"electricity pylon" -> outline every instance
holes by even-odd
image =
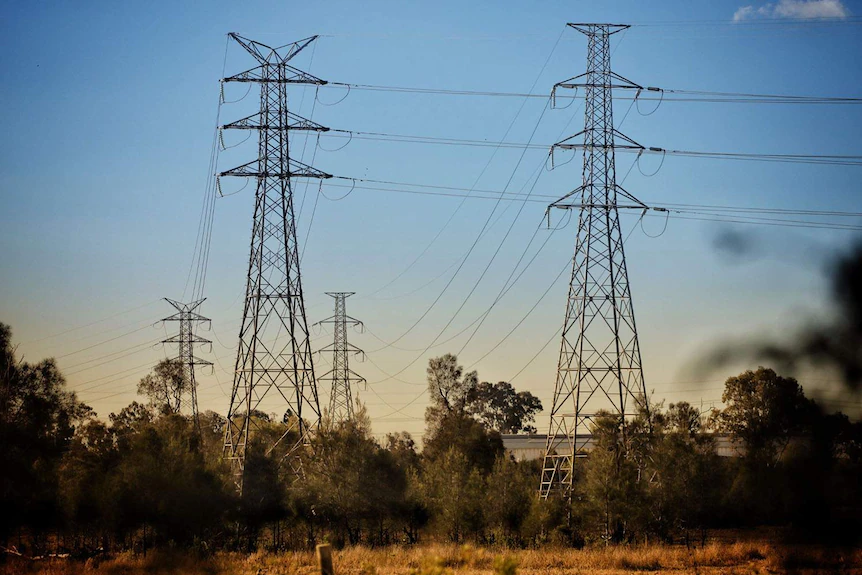
[[[286,427],[279,435],[260,437],[265,453],[287,458],[295,473],[302,473],[297,451],[308,442],[309,432],[319,424],[320,410],[301,280],[292,181],[296,178],[327,178],[331,176],[291,158],[289,151],[289,131],[327,131],[325,127],[288,112],[288,86],[296,84],[322,85],[326,82],[290,65],[289,61],[315,40],[317,36],[276,48],[232,34],[228,36],[245,49],[257,62],[257,66],[241,73],[224,78],[223,82],[252,82],[260,85],[260,112],[226,125],[222,129],[256,130],[259,136],[257,159],[217,175],[255,178],[257,182],[245,302],[224,442],[224,456],[231,464],[237,488],[242,493],[246,459],[253,427],[257,429],[268,411],[278,413]]]
[[[611,71],[610,36],[629,26],[606,24],[568,24],[588,37],[587,73],[557,84],[554,88],[585,89],[585,126],[583,131],[555,144],[554,148],[570,149],[583,148],[583,184],[548,207],[579,210],[578,227],[549,429],[539,491],[541,498],[555,493],[571,498],[575,459],[584,455],[592,421],[600,410],[619,417],[621,423],[639,407],[646,407],[646,397],[639,346],[620,226],[618,208],[642,209],[646,207],[617,184],[615,176],[615,149],[624,148],[641,151],[643,147],[618,132],[613,125],[612,90],[622,88],[641,90],[639,86]],[[618,205],[618,196],[629,199],[634,205]]]
[[[325,292],[335,299],[334,315],[317,323],[322,324],[329,323],[333,325],[334,340],[332,344],[320,350],[319,353],[332,351],[332,369],[319,377],[318,381],[331,381],[331,390],[329,406],[329,414],[333,421],[340,422],[354,420],[354,410],[352,394],[352,386],[356,384],[365,383],[365,379],[357,374],[349,368],[349,355],[365,354],[362,350],[347,341],[347,325],[362,327],[362,322],[351,317],[346,314],[346,298],[355,292]]]
[[[180,399],[180,409],[191,415],[197,432],[200,433],[200,427],[198,413],[197,388],[195,376],[195,367],[200,365],[207,366],[213,366],[211,362],[198,358],[194,354],[194,348],[195,344],[211,345],[211,341],[195,335],[194,330],[195,324],[212,321],[210,319],[202,316],[196,311],[206,298],[186,304],[167,298],[163,298],[177,310],[177,312],[161,321],[179,321],[179,334],[162,341],[162,343],[178,344],[178,355],[176,359],[183,367],[184,373],[184,378],[187,389]]]

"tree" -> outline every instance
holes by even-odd
[[[477,537],[485,527],[484,504],[485,482],[483,476],[459,450],[452,448],[434,460],[427,462],[423,469],[421,480],[423,497],[431,513],[433,527],[453,542],[460,542],[467,536]]]
[[[90,420],[77,429],[73,440],[61,463],[59,476],[58,495],[67,525],[72,526],[74,530],[81,533],[94,532],[113,527],[111,518],[114,514],[117,502],[111,489],[110,473],[117,463],[119,454],[114,431],[99,420]]]
[[[112,431],[117,435],[117,441],[122,444],[126,443],[130,439],[131,435],[140,431],[147,426],[151,424],[156,419],[157,415],[151,405],[145,405],[133,400],[133,402],[116,413],[109,414],[109,419]]]
[[[416,444],[411,435],[406,432],[391,433],[387,434],[385,439],[384,448],[394,457],[400,468],[407,470],[413,470],[419,468],[420,459],[416,449]]]
[[[504,448],[501,436],[498,432],[486,429],[484,425],[465,413],[450,413],[439,420],[436,426],[429,428],[424,439],[423,459],[432,461],[436,460],[451,450],[458,451],[469,463],[473,467],[485,474],[490,473],[496,459],[504,454]]]
[[[183,364],[178,359],[166,359],[161,361],[154,367],[153,372],[141,379],[137,388],[138,394],[146,396],[153,407],[160,413],[180,413],[182,397],[189,385]]]
[[[477,418],[489,428],[504,434],[523,432],[528,433],[536,433],[536,428],[529,424],[535,420],[535,414],[543,409],[540,400],[527,391],[517,392],[510,383],[501,381],[495,384],[484,382],[478,384],[467,391],[466,402],[466,408],[469,413]]]
[[[683,435],[687,438],[696,438],[700,436],[703,428],[700,411],[688,403],[689,402],[670,403],[666,416],[667,423],[669,431]]]
[[[0,537],[5,537],[12,529],[24,525],[35,527],[49,525],[56,519],[56,494],[58,475],[57,469],[63,454],[69,447],[76,427],[92,416],[92,410],[77,399],[75,393],[65,390],[65,381],[52,358],[33,365],[17,360],[11,340],[12,334],[10,327],[0,322],[0,459],[2,466],[0,477]]]
[[[730,434],[745,444],[747,458],[760,460],[773,465],[792,435],[801,431],[812,410],[812,403],[805,398],[801,387],[795,379],[781,377],[771,369],[760,367],[755,371],[750,370],[727,380],[721,400],[728,406],[717,415],[717,426],[719,430]]]
[[[223,510],[230,507],[229,489],[212,469],[207,468],[204,458],[198,447],[197,432],[190,418],[168,413],[159,417],[151,423],[139,426],[119,452],[119,460],[112,473],[118,511],[121,515],[117,521],[124,529],[133,529],[145,524],[152,527],[161,542],[188,543],[220,528]]]
[[[536,500],[535,489],[535,481],[536,473],[528,463],[519,463],[510,457],[499,457],[487,479],[486,500],[485,506],[488,525],[499,539],[509,545],[516,545],[522,543],[521,530],[531,511],[531,507]]]
[[[448,415],[453,414],[463,414],[465,411],[469,393],[478,383],[478,376],[476,371],[464,374],[462,366],[458,365],[457,357],[450,353],[440,357],[430,359],[428,368],[426,369],[430,403],[425,415],[426,423],[432,428]]]
[[[634,455],[624,440],[623,425],[619,416],[600,411],[595,417],[591,429],[594,445],[583,466],[583,479],[577,487],[577,495],[582,498],[585,504],[580,510],[587,535],[597,535],[601,541],[618,543],[629,540],[643,522],[642,517],[647,510],[645,489],[646,477],[642,480]]]
[[[427,371],[428,386],[431,403],[426,410],[425,416],[427,429],[424,441],[423,455],[425,459],[435,460],[451,449],[456,449],[472,464],[486,473],[490,472],[496,457],[504,452],[501,436],[498,432],[489,430],[473,418],[467,409],[470,393],[478,384],[478,376],[476,371],[464,374],[462,366],[458,365],[457,357],[450,353],[440,357],[430,359]]]
[[[388,541],[388,525],[402,512],[407,484],[406,469],[399,468],[394,453],[381,448],[370,434],[370,423],[365,408],[360,406],[352,420],[341,422],[324,421],[312,441],[313,456],[306,463],[306,497],[314,511],[316,521],[328,528],[333,542],[340,544],[347,542],[355,546],[365,539],[372,543],[380,544]]]
[[[683,534],[688,541],[692,529],[701,529],[701,538],[704,529],[710,522],[716,520],[724,479],[711,435],[703,433],[700,411],[686,402],[670,404],[667,413],[661,413],[659,405],[651,406],[653,427],[646,473],[649,477],[647,507],[649,514],[647,520],[649,530],[664,540],[669,540],[676,534]]]
[[[429,519],[428,510],[423,500],[420,477],[421,469],[421,457],[416,451],[416,445],[411,435],[405,432],[387,434],[384,444],[384,449],[390,454],[399,470],[405,474],[406,486],[403,498],[395,508],[395,518],[405,536],[408,543],[417,543],[420,529],[426,525]]]

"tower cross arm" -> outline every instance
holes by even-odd
[[[606,35],[609,36],[627,29],[632,26],[627,24],[595,23],[568,23],[567,26],[587,35],[595,34],[597,29],[606,29]]]
[[[351,352],[355,355],[361,354],[365,357],[365,352],[361,349],[350,343],[346,342],[343,342],[339,344],[334,343],[326,346],[316,351],[319,353],[337,351],[344,351]]]
[[[346,315],[342,317],[336,316],[331,316],[315,323],[314,325],[318,325],[330,323],[340,323],[343,321],[348,324],[356,326],[364,326],[364,323],[360,320],[356,319]]]
[[[208,318],[194,312],[187,312],[183,311],[162,319],[161,321],[181,321],[204,322],[211,322],[210,318]]]
[[[364,385],[367,384],[367,380],[363,376],[359,375],[352,370],[348,370],[348,374],[349,374],[351,380]]]
[[[339,381],[343,379],[343,374],[338,374],[335,369],[331,369],[316,378],[320,381],[332,381],[334,380]],[[367,384],[367,379],[352,370],[348,369],[346,372],[347,378],[351,383],[355,382],[358,383]]]
[[[161,343],[192,343],[211,344],[211,341],[200,337],[195,335],[189,336],[184,338],[180,335],[177,335],[161,341]]]
[[[614,72],[607,73],[607,77],[611,82],[606,84],[586,81],[577,81],[583,78],[591,76],[595,72],[587,72],[566,80],[557,83],[552,87],[552,92],[559,88],[573,89],[582,88],[598,88],[629,89],[642,90],[651,88],[646,88]]]
[[[261,114],[258,112],[239,120],[222,125],[222,129],[266,130],[275,130],[284,129],[285,126],[272,124],[260,123]],[[325,132],[331,129],[296,114],[289,112],[287,114],[289,120],[286,126],[287,130],[300,130]]]
[[[605,146],[599,146],[582,141],[577,141],[578,137],[586,134],[595,130],[595,128],[588,130],[583,130],[552,145],[552,150],[556,148],[565,149],[572,149],[585,148],[589,149],[596,148],[608,148],[637,150],[641,151],[647,149],[642,145],[615,129],[610,130],[615,139],[609,144]],[[621,143],[617,143],[616,139],[621,140]]]
[[[321,171],[295,160],[289,159],[289,172],[285,173],[279,173],[261,172],[259,168],[260,164],[259,160],[255,160],[229,170],[218,173],[218,177],[228,176],[239,177],[254,177],[261,178],[272,177],[284,179],[294,177],[328,179],[333,177],[332,175]]]
[[[212,362],[193,356],[187,364],[188,365],[213,366]]]
[[[280,65],[286,72],[282,75],[274,77],[270,74],[266,73],[271,64],[264,64],[239,73],[234,75],[223,78],[222,82],[245,82],[268,83],[297,84],[326,85],[328,82],[301,70],[285,64]]]

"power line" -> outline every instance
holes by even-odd
[[[94,348],[117,340],[127,336],[141,331],[152,326],[148,324],[145,326],[135,329],[114,337],[110,338],[80,349],[61,355],[55,357],[55,359],[62,359]]]
[[[155,340],[138,344],[106,355],[81,362],[71,366],[65,367],[66,375],[76,375],[83,372],[120,359],[134,355],[154,346],[160,342],[160,340]],[[75,371],[70,371],[82,366],[92,363],[97,361],[101,362]],[[111,359],[105,359],[113,356],[118,356]]]
[[[219,182],[215,174],[218,163],[219,151],[219,144],[224,145],[220,123],[221,107],[225,103],[224,82],[219,83],[219,94],[213,136],[210,153],[203,199],[192,259],[183,290],[184,299],[194,270],[194,281],[192,285],[192,293],[193,299],[201,299],[204,287],[210,249],[216,196],[216,191],[220,192]],[[224,52],[222,78],[226,67],[230,36],[227,35]]]
[[[803,95],[713,91],[652,88],[651,92],[663,92],[671,96],[620,96],[617,100],[638,100],[648,101],[722,103],[757,104],[829,105],[862,105],[862,97],[836,96],[809,96]],[[521,98],[545,100],[550,99],[551,95],[491,90],[473,90],[417,87],[330,82],[327,86],[367,91],[418,94],[487,97]],[[563,99],[583,99],[581,94],[558,98]]]
[[[448,327],[463,307],[467,300],[476,288],[478,285],[478,281],[472,289],[464,301],[459,308],[446,325],[430,344],[415,358],[410,363],[395,374],[391,374],[383,370],[376,364],[373,364],[386,375],[388,379],[394,379],[392,378],[398,379],[394,376],[400,375],[399,374],[415,363],[418,359],[420,357],[432,347],[437,340]],[[526,145],[522,151],[522,153],[514,170],[502,192],[498,197],[497,202],[495,205],[495,209],[499,202],[504,196],[506,190],[511,182],[514,175],[521,163],[523,159],[527,149]],[[427,386],[409,402],[404,406],[400,409],[395,410],[389,415],[393,415],[396,413],[403,413],[404,408],[405,409],[423,397],[427,391]],[[548,102],[545,106],[542,112],[530,137],[530,142],[535,134],[541,121],[541,120],[548,108]],[[494,258],[502,245],[502,241],[501,243],[488,265],[483,272],[482,277],[483,277],[488,268],[493,261]],[[534,188],[539,176],[541,175],[541,170],[533,184],[533,186],[528,193],[527,196],[531,194]],[[506,234],[506,235],[503,239],[504,242],[512,228],[511,225],[509,229]],[[487,225],[487,219],[483,227],[483,231]],[[475,241],[472,248],[471,246],[471,252],[475,245]],[[522,210],[525,204],[526,203],[522,203]],[[519,211],[517,216],[520,216],[521,211]],[[476,241],[481,237],[481,231],[480,234]],[[384,183],[386,182],[380,181],[378,183]],[[515,221],[518,219],[516,215]],[[490,309],[486,313],[490,313]],[[466,256],[465,257],[464,261],[466,261]],[[545,64],[547,66],[547,60]],[[538,82],[538,76],[536,80]],[[419,187],[425,187],[424,185]],[[512,224],[514,226],[514,220]],[[528,244],[527,248],[528,250],[529,246]],[[469,251],[467,255],[469,257]],[[481,276],[479,280],[481,282]],[[481,315],[477,320],[481,318]],[[546,66],[543,66],[543,70],[544,68]],[[548,59],[550,59],[550,55],[549,57]],[[539,76],[541,76],[541,72],[540,74]],[[526,197],[525,199],[524,201],[526,201]],[[514,285],[514,281],[513,283],[512,285]],[[535,81],[534,84],[535,87]],[[493,216],[493,210],[492,213]],[[558,41],[559,43],[559,38]],[[555,46],[556,48],[556,43]],[[553,49],[552,52],[553,54]],[[532,87],[531,90],[532,92]],[[544,243],[543,246],[544,248]],[[525,252],[526,254],[526,249]],[[534,258],[535,260],[535,255]],[[520,264],[520,259],[519,262]],[[531,262],[532,264],[532,259]],[[387,380],[382,380],[385,381]],[[383,416],[386,417],[388,416]]]
[[[100,319],[84,324],[80,325],[46,336],[22,342],[23,345],[39,342],[69,334],[69,333],[90,327],[109,320],[150,306],[160,301],[157,299],[135,307],[120,311]],[[99,333],[105,333],[117,328],[113,328]]]
[[[862,155],[754,153],[671,149],[656,147],[624,146],[614,146],[620,151],[629,153],[678,156],[682,157],[806,164],[818,164],[852,166],[862,166]],[[580,149],[584,145],[563,141],[554,145],[510,142],[490,142],[485,140],[450,138],[376,132],[361,132],[345,130],[334,130],[322,136],[342,138],[349,134],[355,139],[401,143],[426,144],[454,146],[508,148],[521,150],[532,149],[548,150],[553,147],[564,149]],[[366,182],[372,181],[362,178],[352,178],[341,176],[338,179]]]
[[[370,294],[371,297],[391,285],[411,269],[428,251],[436,242],[463,206],[466,200],[462,200],[433,238],[412,262],[391,280]],[[490,166],[497,153],[520,116],[529,98],[525,97],[500,140],[498,145],[494,150],[477,177],[467,195],[468,197],[476,187]],[[531,86],[528,95],[532,93],[541,77],[565,32],[565,27],[561,32]],[[469,256],[469,250],[464,259]],[[444,292],[448,287],[448,283]]]
[[[698,213],[713,216],[721,215],[725,212],[729,215],[751,213],[785,215],[802,215],[820,217],[862,217],[862,212],[835,210],[820,210],[742,206],[722,206],[710,204],[667,203],[665,204],[650,204],[654,207],[666,210],[677,214]],[[500,195],[504,196],[502,200],[546,203],[540,198],[551,198],[549,194],[533,194],[531,198],[518,193],[495,190],[476,190],[477,193],[494,194],[498,196],[455,194],[444,190],[460,191],[468,189],[449,186],[439,186],[382,180],[363,179],[367,182],[379,182],[385,185],[394,185],[422,188],[418,190],[398,188],[356,185],[357,188],[373,191],[414,194],[434,196],[479,199],[497,201]],[[822,222],[760,218],[761,221],[772,222],[793,223],[803,227],[827,228],[857,230],[861,226]],[[327,185],[338,187],[348,187],[341,184],[327,183]],[[699,211],[694,211],[688,208],[695,208]],[[752,223],[740,221],[735,223]]]
[[[522,203],[521,207],[497,247],[489,261],[476,281],[458,308],[443,328],[432,341],[429,345],[424,348],[422,352],[402,369],[395,373],[395,376],[403,372],[421,358],[421,356],[431,348],[448,328],[466,304],[469,299],[473,294],[495,260],[499,252],[512,230],[515,224],[523,211],[525,203]],[[480,233],[468,252],[467,256],[462,261],[458,268],[455,275],[450,279],[449,286],[457,273],[466,262],[470,254],[477,244],[491,217],[499,205],[499,198],[489,217],[485,222]],[[503,190],[504,192],[511,183],[514,176],[521,164],[526,152],[526,147],[522,153]],[[533,138],[540,124],[545,112],[548,108],[547,104],[541,114],[530,136],[530,141]],[[542,173],[541,170],[527,195],[531,193]],[[402,334],[396,341],[406,334]]]
[[[693,26],[695,27],[710,26],[737,27],[778,26],[794,26],[811,25],[815,26],[838,25],[855,25],[862,24],[862,17],[829,17],[807,18],[792,18],[760,17],[756,19],[736,21],[731,19],[715,20],[667,20],[647,21],[630,24],[634,28],[671,27]]]
[[[117,382],[119,380],[114,380],[106,382],[104,380],[123,375],[130,375],[153,367],[153,362],[148,362],[137,366],[122,370],[108,375],[93,379],[78,385],[71,391],[79,392],[83,392],[87,391]]]

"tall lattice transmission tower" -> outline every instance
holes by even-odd
[[[546,498],[554,492],[571,498],[575,459],[583,456],[592,421],[599,410],[620,416],[621,422],[638,408],[647,404],[638,338],[625,259],[618,209],[625,207],[641,209],[646,207],[616,184],[615,149],[624,148],[641,151],[643,147],[618,132],[613,125],[612,90],[622,88],[641,90],[640,86],[611,71],[610,37],[629,26],[608,24],[568,24],[588,37],[587,72],[558,84],[554,88],[584,89],[585,93],[585,129],[553,146],[564,149],[583,148],[583,184],[549,207],[578,210],[579,215],[572,274],[569,287],[549,430],[540,483],[540,496]],[[618,205],[619,195],[629,200],[633,205]]]
[[[266,451],[287,458],[296,472],[300,471],[297,451],[307,442],[309,431],[319,424],[320,411],[301,279],[292,183],[295,178],[327,178],[331,176],[291,158],[289,147],[291,130],[326,131],[324,127],[288,111],[288,87],[295,84],[320,85],[327,83],[290,65],[292,59],[315,40],[316,36],[276,48],[232,34],[228,36],[253,57],[258,66],[225,78],[224,82],[252,82],[260,85],[260,107],[257,113],[221,127],[225,129],[253,130],[258,132],[258,159],[217,175],[255,178],[257,182],[245,302],[224,442],[224,455],[231,463],[237,487],[242,492],[247,450],[262,413],[277,413],[287,428],[275,437],[260,437]]]
[[[318,381],[331,381],[331,389],[329,407],[329,414],[333,421],[348,421],[354,419],[354,409],[352,393],[352,385],[362,384],[367,381],[349,368],[349,355],[365,354],[362,350],[347,341],[347,326],[362,327],[362,322],[351,317],[346,314],[346,299],[355,292],[325,292],[334,299],[334,315],[317,323],[333,325],[334,342],[318,352],[332,352],[332,369],[319,377]]]
[[[178,355],[176,359],[183,367],[187,388],[180,398],[180,411],[192,416],[196,429],[200,432],[198,413],[197,386],[195,375],[195,366],[213,366],[211,362],[196,357],[194,351],[195,345],[211,345],[211,341],[196,335],[194,329],[196,325],[212,321],[196,312],[205,299],[201,299],[190,303],[183,303],[167,298],[163,298],[176,309],[176,313],[163,319],[162,322],[173,321],[179,322],[179,333],[175,336],[165,339],[162,343],[176,344],[178,348]]]

